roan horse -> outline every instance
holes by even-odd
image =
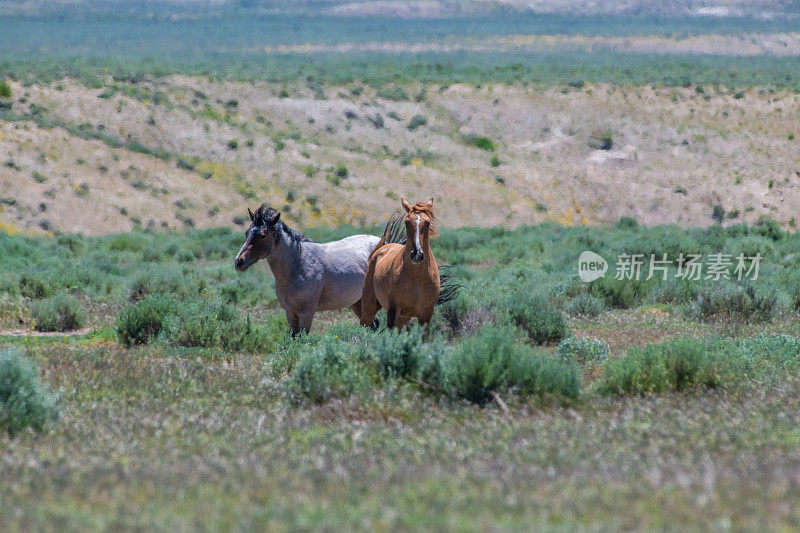
[[[361,324],[365,326],[373,325],[374,317],[380,308],[387,308],[387,327],[401,329],[415,316],[423,326],[432,320],[434,308],[440,298],[441,282],[438,266],[429,245],[429,238],[436,235],[436,230],[431,226],[435,219],[433,212],[433,198],[412,206],[403,198],[401,202],[406,212],[404,219],[406,235],[405,244],[389,242],[393,220],[387,223],[382,238],[370,255],[361,300]]]
[[[350,306],[357,316],[361,315],[360,303],[368,257],[380,239],[371,235],[356,235],[328,243],[317,243],[285,225],[280,219],[280,213],[263,203],[254,214],[248,209],[252,223],[246,231],[246,240],[235,259],[236,271],[244,271],[260,259],[266,258],[275,279],[278,301],[285,311],[293,337],[301,330],[309,332],[316,311],[341,309]]]

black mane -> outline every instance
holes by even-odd
[[[287,226],[286,224],[280,221],[275,226],[277,230],[282,232],[289,237],[290,242],[294,243],[307,242],[316,242],[304,234]]]
[[[287,226],[284,222],[279,220],[280,213],[277,210],[265,203],[256,210],[253,216],[253,224],[257,226],[265,225],[274,227],[275,230],[282,233],[288,237],[290,243],[294,244],[302,242],[315,242],[302,233]]]

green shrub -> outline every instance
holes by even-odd
[[[386,329],[373,336],[369,339],[369,350],[373,355],[377,364],[379,373],[384,380],[393,380],[398,378],[418,376],[423,365],[421,355],[424,351],[423,340],[424,328],[415,325],[409,328],[405,333],[399,333],[393,329]]]
[[[731,386],[746,380],[779,374],[795,368],[800,360],[800,339],[784,335],[761,335],[752,338],[735,340],[714,338],[704,340],[685,337],[671,340],[663,343],[631,348],[624,356],[608,360],[604,365],[603,375],[597,386],[598,391],[605,394],[624,395],[639,395],[725,386]]]
[[[401,86],[393,85],[382,88],[377,91],[377,95],[378,97],[393,101],[407,101],[410,99],[408,95],[405,90]]]
[[[651,289],[656,286],[657,280],[654,278],[650,280],[641,279],[617,279],[613,277],[605,277],[594,281],[589,286],[589,291],[591,295],[604,299],[607,305],[613,308],[632,309],[640,305],[648,295]]]
[[[604,362],[609,356],[609,346],[603,339],[594,339],[587,337],[582,337],[578,338],[573,336],[563,340],[557,347],[556,352],[563,358],[575,361],[582,364],[599,364]]]
[[[324,402],[331,398],[373,392],[402,378],[408,378],[412,380],[429,379],[435,384],[438,379],[438,356],[446,344],[439,342],[423,344],[424,328],[415,326],[402,333],[385,329],[377,332],[352,324],[338,324],[322,334],[302,335],[280,345],[267,363],[271,375],[279,380],[286,371],[291,372],[283,384],[287,396],[294,401],[305,399],[317,402]]]
[[[117,319],[116,330],[120,341],[127,346],[150,342],[157,339],[161,342],[176,346],[218,348],[230,351],[271,351],[289,328],[283,315],[268,314],[261,324],[253,324],[249,316],[244,320],[233,307],[222,304],[199,300],[189,300],[182,302],[164,295],[148,296],[122,311]]]
[[[0,98],[11,98],[12,94],[11,88],[10,85],[7,80],[2,80],[4,81],[0,81]]]
[[[340,164],[336,166],[334,171],[336,176],[342,179],[345,179],[349,177],[349,172],[347,168],[347,167],[342,164]]]
[[[116,332],[119,339],[125,346],[147,343],[153,340],[159,335],[163,323],[167,317],[178,314],[181,306],[180,302],[172,298],[160,295],[149,296],[126,308],[118,316],[116,322]]]
[[[282,384],[287,396],[294,401],[305,399],[321,403],[335,397],[371,393],[402,378],[424,385],[423,390],[428,393],[440,391],[452,397],[462,397],[477,403],[484,403],[491,399],[492,392],[505,393],[513,390],[526,395],[550,395],[569,398],[578,397],[581,387],[580,368],[575,364],[514,342],[517,336],[515,328],[486,326],[477,335],[450,349],[443,341],[423,342],[423,328],[412,328],[404,333],[386,330],[374,333],[362,327],[338,325],[321,335],[303,335],[280,346],[267,364],[273,379],[281,379],[285,371],[291,372]]]
[[[685,304],[690,302],[696,298],[699,288],[701,282],[696,281],[685,278],[679,278],[671,277],[651,292],[649,296],[652,301],[657,303],[672,304]]]
[[[549,396],[570,399],[575,399],[580,396],[582,389],[582,383],[581,370],[576,363],[554,357],[546,352],[523,347],[517,357],[511,364],[509,372],[509,385],[520,395]]]
[[[219,287],[219,292],[224,302],[229,304],[250,306],[258,304],[264,304],[268,305],[277,304],[277,301],[268,279],[261,279],[251,276],[238,276]]]
[[[490,401],[493,393],[502,393],[513,387],[525,394],[542,395],[547,394],[575,398],[580,394],[581,384],[580,371],[577,365],[515,343],[516,333],[513,328],[506,327],[486,326],[476,336],[466,339],[440,357],[439,379],[441,388],[451,397],[462,397],[472,402],[480,404]]]
[[[740,354],[738,358],[739,363],[733,371],[733,375],[729,377],[729,381],[746,377],[758,378],[775,374],[782,374],[787,370],[794,371],[800,361],[800,339],[784,334],[770,334],[762,333],[754,337],[728,341]],[[731,350],[722,342],[722,349]]]
[[[470,134],[462,137],[462,140],[467,144],[483,150],[492,152],[495,151],[496,147],[493,141],[487,137]]]
[[[437,306],[438,311],[444,322],[444,324],[451,333],[458,336],[470,336],[475,334],[483,325],[496,323],[496,317],[487,307],[472,300],[466,295],[462,293],[454,299]]]
[[[34,322],[36,331],[68,331],[82,328],[86,322],[86,312],[75,297],[67,294],[60,294],[54,297],[34,302],[31,308],[31,312]]]
[[[148,245],[146,237],[140,233],[132,233],[119,234],[111,237],[108,243],[108,248],[112,251],[124,251],[139,252],[145,249]]]
[[[57,417],[56,396],[50,393],[47,386],[41,381],[38,367],[17,349],[5,349],[0,354],[0,430],[6,431],[12,437],[20,431],[28,427],[38,431],[43,430],[46,422]]]
[[[190,301],[182,305],[174,312],[164,317],[158,338],[165,343],[178,346],[193,347],[219,348],[231,351],[271,351],[286,332],[288,327],[284,317],[271,314],[263,325],[254,325],[249,317],[243,320],[234,308],[223,304],[216,304],[203,301]]]
[[[375,369],[354,355],[356,343],[362,342],[365,334],[371,333],[366,328],[350,329],[336,327],[321,336],[303,336],[298,340],[293,340],[288,347],[284,346],[278,355],[278,359],[283,359],[283,366],[288,365],[293,369],[283,384],[284,392],[291,401],[298,402],[304,399],[320,403],[335,397],[343,397],[368,391],[379,382],[379,377]],[[293,354],[285,353],[293,348],[297,351]]]
[[[238,149],[238,140],[236,139],[232,139],[227,142],[227,146],[229,149],[234,150]]]
[[[38,299],[50,297],[54,294],[54,290],[53,285],[46,275],[41,273],[27,272],[20,277],[19,284],[20,294],[25,297],[33,299]]]
[[[140,273],[134,280],[131,287],[131,299],[137,300],[151,294],[160,294],[175,297],[180,299],[195,298],[205,293],[209,283],[201,276],[189,274],[178,269],[150,268]],[[189,260],[193,261],[197,258],[191,252]],[[185,249],[183,253],[189,253]]]
[[[774,220],[766,218],[760,218],[758,222],[751,228],[752,233],[766,237],[774,241],[779,241],[785,238],[788,234],[781,229],[779,223]]]
[[[234,309],[223,304],[217,305],[203,301],[191,301],[183,304],[164,317],[158,335],[158,339],[174,345],[189,347],[216,347],[222,345],[222,338],[225,330],[224,326],[234,321],[238,317]]]
[[[495,168],[500,166],[501,162],[498,156],[497,155],[493,155],[490,160],[490,166]]]
[[[712,209],[711,217],[716,223],[721,224],[724,220],[725,214],[725,210],[721,204],[715,204]]]
[[[763,236],[751,235],[736,241],[735,245],[734,262],[736,262],[736,258],[739,254],[743,254],[746,257],[755,257],[758,253],[763,257],[767,256],[773,252],[775,247],[772,241]]]
[[[195,163],[190,159],[183,157],[179,156],[176,160],[176,165],[177,167],[185,170],[192,171],[195,169]]]
[[[638,223],[635,218],[626,216],[624,216],[619,219],[615,225],[616,228],[621,229],[638,229]]]
[[[515,324],[527,332],[529,339],[538,344],[558,342],[566,336],[567,328],[564,318],[559,311],[551,307],[549,303],[542,297],[534,296],[522,291],[517,291],[508,296],[503,305],[503,309]]]
[[[126,146],[127,149],[133,152],[142,154],[154,157],[168,161],[171,157],[170,153],[160,149],[152,148],[137,142],[129,142]]]
[[[777,292],[774,288],[768,287],[757,289],[752,285],[743,286],[728,284],[717,284],[699,290],[695,299],[691,305],[693,315],[702,320],[723,319],[738,322],[770,322],[779,311],[779,300]]]
[[[785,282],[785,288],[788,298],[788,303],[791,309],[796,312],[800,310],[800,275],[794,274]]]
[[[520,355],[521,348],[514,343],[515,331],[511,328],[487,327],[481,329],[477,335],[461,342],[456,348],[445,355],[440,364],[440,380],[443,390],[451,396],[464,398],[475,403],[485,403],[491,400],[491,392],[501,392],[508,383],[508,372],[511,365]]]
[[[420,127],[427,125],[427,118],[421,115],[416,115],[408,122],[407,129],[410,131],[414,131]]]
[[[596,150],[610,150],[613,146],[613,133],[609,130],[602,130],[594,133],[591,138],[589,142],[590,147]]]
[[[581,316],[594,318],[606,311],[606,305],[603,299],[596,298],[590,294],[582,293],[568,301],[565,307],[565,311],[569,314],[575,316]]]
[[[691,338],[679,338],[664,343],[630,348],[624,356],[610,360],[605,366],[602,380],[599,386],[600,391],[607,394],[630,395],[642,395],[648,393],[662,393],[672,390],[678,391],[703,387],[715,388],[720,382],[719,368],[723,357],[719,352],[709,351],[703,341]]]

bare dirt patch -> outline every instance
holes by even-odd
[[[0,337],[5,336],[22,337],[20,336],[33,337],[63,337],[84,335],[92,331],[92,327],[81,328],[83,329],[61,332],[45,332],[27,329],[18,329],[0,330]]]

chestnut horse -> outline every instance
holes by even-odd
[[[429,238],[436,235],[436,230],[431,226],[435,219],[433,211],[433,198],[412,206],[403,198],[401,202],[406,212],[405,219],[406,238],[404,244],[390,242],[392,220],[387,224],[381,239],[369,256],[361,301],[361,324],[365,326],[373,325],[374,317],[380,308],[387,308],[387,327],[401,329],[415,316],[420,324],[427,324],[432,319],[434,308],[440,295],[441,283],[438,266],[429,245]]]

